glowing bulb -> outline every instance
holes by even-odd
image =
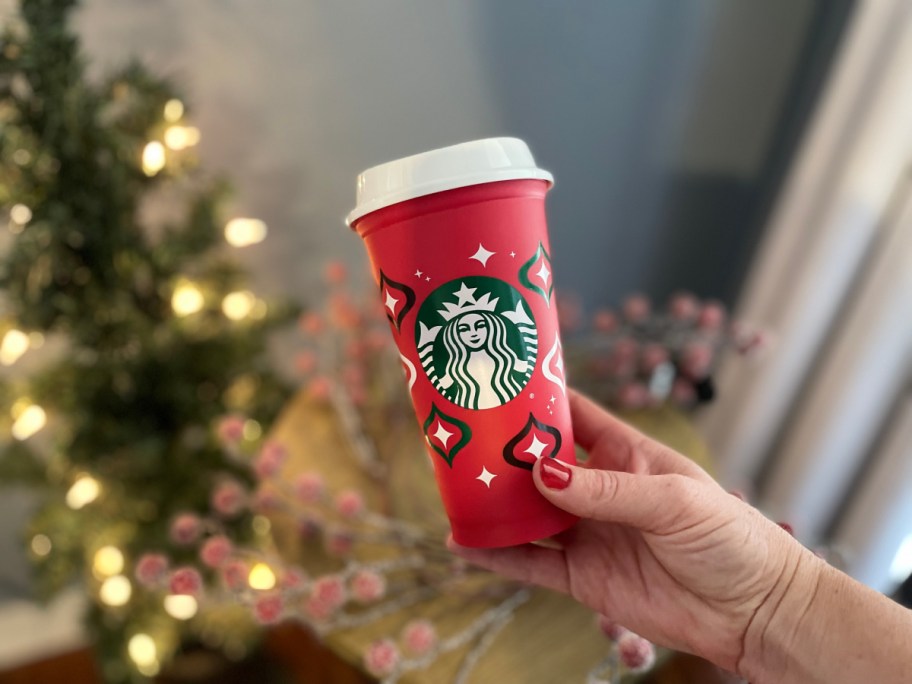
[[[244,247],[259,243],[265,239],[267,232],[267,227],[265,223],[259,219],[247,218],[236,218],[229,221],[225,227],[225,237],[227,242],[234,247]]]
[[[13,222],[20,225],[25,225],[32,219],[32,211],[26,205],[19,203],[21,204],[15,204],[10,210],[10,217]]]
[[[164,105],[164,116],[165,120],[172,123],[180,120],[184,112],[184,105],[179,99],[171,99]]]
[[[99,591],[99,597],[104,604],[114,607],[123,606],[128,602],[132,594],[132,587],[130,582],[124,575],[115,575],[104,580]]]
[[[250,571],[248,578],[248,582],[251,588],[264,591],[273,589],[276,582],[276,578],[274,573],[269,566],[264,563],[256,563]]]
[[[252,441],[258,439],[262,434],[262,426],[255,420],[249,419],[244,422],[242,433],[245,440]]]
[[[166,160],[164,146],[159,141],[152,141],[147,143],[143,151],[142,158],[142,167],[145,174],[150,177],[155,175],[164,168]]]
[[[25,440],[32,436],[43,428],[46,423],[46,413],[42,407],[35,405],[30,405],[22,411],[13,424],[12,429],[12,433],[13,437],[19,440]]]
[[[251,313],[256,303],[256,298],[250,291],[237,291],[229,294],[224,297],[222,304],[222,309],[225,316],[232,320],[241,320]]]
[[[43,534],[37,534],[32,539],[30,544],[32,552],[41,557],[47,556],[50,552],[52,548],[52,544],[49,538]]]
[[[96,551],[93,562],[93,569],[97,577],[107,577],[117,575],[123,570],[124,564],[124,558],[122,552],[114,546],[105,546]]]
[[[164,137],[165,144],[172,150],[179,151],[197,144],[200,139],[200,133],[198,129],[194,127],[187,127],[177,125],[169,127],[165,132]]]
[[[176,288],[172,296],[172,307],[175,313],[180,316],[186,316],[200,311],[204,305],[204,298],[202,293],[194,284],[182,284]]]
[[[65,500],[68,506],[74,510],[78,510],[95,500],[98,496],[100,492],[100,486],[97,480],[87,475],[83,475],[76,480],[67,492]]]
[[[139,633],[131,637],[128,643],[128,653],[131,659],[138,666],[148,666],[157,665],[157,649],[154,640],[148,635],[143,633]]]
[[[253,519],[251,525],[254,531],[258,534],[263,535],[268,534],[271,528],[271,524],[270,519],[262,515],[256,515]]]
[[[0,345],[0,362],[4,365],[11,365],[17,361],[29,348],[30,344],[30,336],[16,329],[10,329],[4,336]]]
[[[198,603],[194,597],[187,595],[169,595],[164,598],[164,607],[166,612],[173,617],[180,620],[187,620],[193,617],[198,611]]]

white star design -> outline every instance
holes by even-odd
[[[541,267],[535,274],[541,279],[543,283],[547,286],[550,273],[544,260],[542,260]]]
[[[416,270],[415,274],[414,274],[415,276],[420,278],[423,274],[424,273],[420,270]]]
[[[556,397],[553,395],[550,396],[549,402],[552,404],[556,401]]]
[[[534,399],[535,398],[535,394],[534,393],[530,393],[530,399]]]
[[[445,449],[448,448],[448,440],[455,434],[447,430],[443,427],[443,424],[438,421],[438,425],[436,430],[433,434],[434,437],[440,441],[443,445]]]
[[[490,489],[491,483],[492,480],[497,477],[497,475],[488,471],[484,466],[480,475],[474,478],[482,482]]]
[[[425,279],[428,283],[429,282],[431,281],[431,277],[430,276],[426,276]]]
[[[485,267],[488,259],[496,253],[485,249],[480,242],[478,249],[469,259],[474,259],[478,261]]]
[[[458,306],[462,307],[463,305],[467,304],[470,300],[474,301],[474,293],[477,288],[468,288],[463,281],[459,290],[454,293],[458,298]]]
[[[524,453],[528,453],[533,456],[536,460],[541,458],[543,450],[547,447],[547,444],[542,442],[538,439],[536,435],[533,435],[533,440],[531,444],[528,448],[524,450]]]
[[[515,258],[516,254],[514,251],[511,251],[509,255],[510,255],[511,258]]]
[[[386,290],[385,305],[387,309],[389,309],[390,313],[394,315],[396,305],[400,300],[393,297],[388,289]]]

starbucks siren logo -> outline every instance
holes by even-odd
[[[418,313],[416,327],[416,344],[422,365],[431,382],[444,398],[464,408],[485,409],[500,406],[515,398],[527,384],[535,367],[538,344],[537,331],[530,309],[518,291],[506,282],[488,276],[470,276],[446,283],[438,288],[425,300]]]

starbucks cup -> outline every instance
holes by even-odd
[[[575,460],[544,205],[553,176],[537,167],[525,143],[515,138],[489,138],[435,150],[372,167],[358,176],[357,205],[346,221],[363,238],[405,373],[409,390],[456,543],[472,547],[509,546],[548,537],[573,525],[577,518],[551,505],[535,488],[531,471],[536,459],[553,458],[574,464]]]

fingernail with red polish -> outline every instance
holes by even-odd
[[[561,462],[555,459],[548,458],[541,462],[540,476],[544,485],[550,489],[561,490],[565,489],[570,483],[572,474],[569,468]]]

